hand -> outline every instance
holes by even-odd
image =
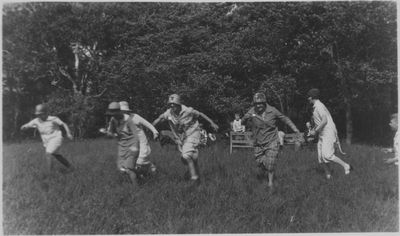
[[[391,148],[382,148],[381,151],[385,153],[389,153],[393,152],[393,149]]]
[[[218,125],[217,125],[214,123],[211,124],[211,125],[214,130],[217,131],[219,129]]]
[[[73,136],[71,134],[67,134],[67,137],[71,140],[73,140]]]
[[[398,158],[388,158],[390,159],[386,159],[385,162],[385,163],[390,164],[394,163],[398,161]]]
[[[312,130],[309,132],[310,136],[315,136],[316,135],[316,131],[314,130]]]
[[[159,133],[158,132],[154,132],[153,135],[154,140],[157,140],[158,136],[159,138]]]
[[[105,128],[100,128],[99,131],[101,133],[106,134],[107,133]]]

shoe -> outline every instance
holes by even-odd
[[[349,168],[345,170],[345,175],[351,174],[349,173],[355,169],[350,165],[349,164]]]
[[[201,182],[200,179],[201,178],[196,178],[198,179],[191,179],[190,182],[191,182],[190,185],[193,186],[199,186]]]
[[[326,179],[330,180],[332,177],[329,173],[327,176],[326,174]]]

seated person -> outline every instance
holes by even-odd
[[[246,126],[242,125],[241,117],[240,119],[240,114],[236,113],[235,114],[235,119],[232,123],[232,130],[235,132],[245,132],[245,127]]]
[[[388,164],[393,164],[398,165],[399,153],[400,138],[398,130],[398,117],[397,113],[393,114],[392,113],[389,125],[393,131],[397,132],[396,133],[394,137],[394,141],[393,148],[386,148],[382,150],[383,152],[388,153],[394,153],[394,157],[386,159],[385,162]]]

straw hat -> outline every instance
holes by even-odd
[[[182,105],[181,103],[181,99],[179,95],[177,94],[173,94],[169,96],[168,100],[168,104],[174,103],[172,104]]]
[[[120,101],[122,102],[119,102],[121,112],[122,111],[132,112],[132,111],[129,107],[129,103],[125,101]]]
[[[111,102],[108,106],[108,108],[106,112],[106,115],[116,115],[121,113],[121,111],[120,104],[117,102]]]

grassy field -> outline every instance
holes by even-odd
[[[152,143],[152,158],[160,170],[157,176],[149,180],[136,190],[132,190],[117,171],[115,163],[116,145],[112,140],[99,140],[66,142],[62,151],[72,162],[76,169],[72,172],[65,171],[60,165],[49,177],[42,177],[45,165],[41,143],[9,144],[3,146],[3,226],[5,234],[89,234],[218,233],[285,233],[308,232],[391,232],[399,230],[398,197],[398,167],[385,165],[382,161],[386,154],[381,153],[378,148],[356,145],[343,147],[349,155],[343,159],[350,162],[356,170],[346,177],[341,166],[334,165],[333,179],[329,181],[324,179],[322,169],[318,168],[315,150],[304,149],[296,153],[291,147],[286,147],[281,153],[278,165],[277,180],[278,186],[274,192],[268,192],[266,186],[255,178],[255,163],[250,149],[239,150],[230,155],[226,143],[200,149],[200,163],[202,182],[200,186],[194,187],[182,179],[185,170],[179,159],[178,152],[172,147],[162,149],[157,143]]]

